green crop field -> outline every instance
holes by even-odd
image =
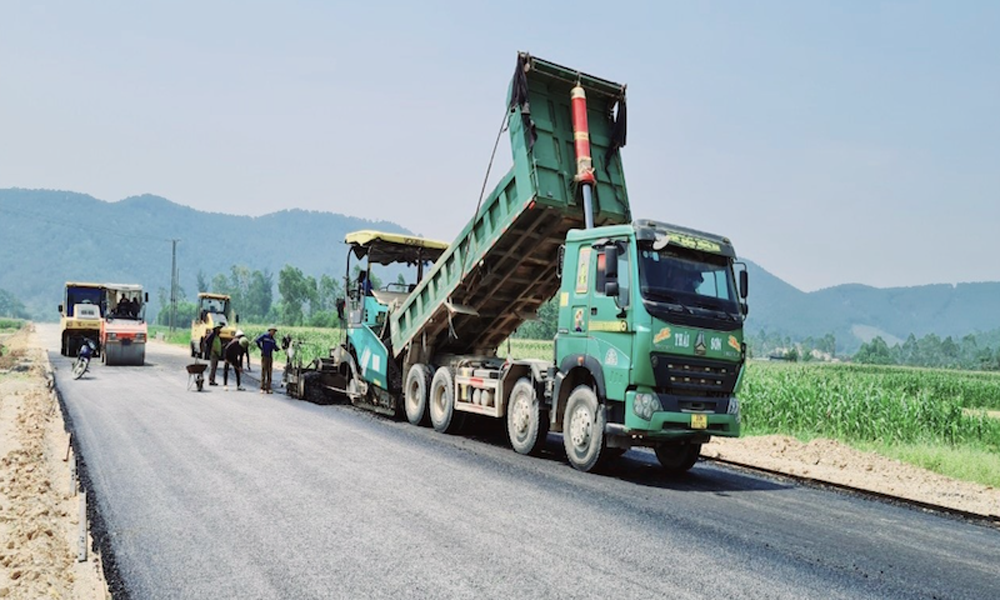
[[[1000,421],[987,415],[986,410],[996,409],[1000,392],[1000,375],[954,371],[844,365],[802,365],[753,362],[748,366],[741,395],[746,428],[753,433],[779,433],[802,436],[823,436],[850,441],[889,443],[913,443],[922,442],[977,446],[1000,453]]]
[[[747,368],[741,393],[745,431],[748,435],[783,434],[806,440],[821,437],[841,440],[861,449],[870,450],[953,477],[995,486],[1000,484],[1000,419],[994,417],[1000,398],[1000,374],[959,371],[846,365],[752,363]]]
[[[1000,374],[978,372],[838,364],[798,364],[751,361],[746,368],[741,395],[745,435],[782,434],[802,439],[833,438],[863,450],[870,450],[953,477],[1000,487]],[[301,342],[303,362],[328,354],[329,348],[343,340],[343,330],[307,327],[281,327],[278,336],[290,333]],[[553,359],[553,342],[512,338],[497,349],[500,357]],[[252,338],[263,331],[263,326],[246,325],[244,329]],[[186,346],[188,333],[184,330],[172,341]]]
[[[330,348],[340,343],[343,339],[343,330],[334,328],[280,326],[277,336],[279,342],[284,335],[291,334],[294,340],[301,342],[301,356],[306,363],[319,356],[327,356]],[[162,336],[165,342],[189,348],[190,338],[190,330],[178,328],[171,334],[168,327],[162,326],[149,326],[149,333],[150,337]],[[257,325],[253,324],[240,324],[241,328],[252,341],[259,335],[265,332],[266,324]],[[255,347],[251,346],[252,352]]]

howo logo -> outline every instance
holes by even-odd
[[[707,345],[706,345],[704,332],[699,332],[696,339],[694,347],[694,351],[696,355],[701,356],[706,355],[707,351]]]

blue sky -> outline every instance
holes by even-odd
[[[445,2],[196,2],[148,3],[9,0],[0,5],[0,187],[66,189],[112,201],[149,192],[201,210],[256,215],[292,208],[337,212],[372,219],[387,219],[429,237],[450,241],[472,215],[504,108],[506,88],[519,49],[629,86],[629,138],[623,155],[633,214],[728,235],[741,254],[806,292],[846,282],[888,287],[1000,279],[1000,3],[994,2]],[[504,145],[493,180],[510,164]]]

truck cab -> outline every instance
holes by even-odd
[[[198,311],[191,325],[190,348],[192,357],[208,358],[201,347],[205,337],[217,325],[222,325],[220,336],[223,346],[234,338],[237,330],[238,316],[232,309],[230,295],[203,292],[198,294]]]
[[[568,234],[563,265],[558,332],[554,342],[557,368],[554,415],[564,414],[563,425],[574,426],[570,396],[579,385],[591,385],[600,401],[606,447],[623,449],[635,446],[653,446],[665,467],[689,468],[710,436],[737,437],[740,431],[740,406],[736,395],[746,354],[742,333],[747,285],[745,270],[736,279],[736,255],[728,238],[651,220],[639,220],[632,224],[572,231]],[[566,450],[581,456],[591,449],[586,435],[563,430],[570,440]],[[551,423],[556,431],[561,423]]]
[[[75,356],[85,339],[90,339],[97,347],[96,354],[101,355],[101,348],[99,340],[101,323],[105,310],[103,303],[103,285],[94,283],[66,282],[64,289],[64,302],[58,306],[60,317],[61,343],[60,353],[64,356]]]
[[[100,327],[100,342],[103,349],[102,361],[108,365],[144,365],[145,349],[148,332],[145,317],[145,308],[149,295],[144,293],[141,284],[115,284],[109,283],[104,286],[103,306],[105,307],[105,315]]]

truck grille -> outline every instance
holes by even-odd
[[[727,396],[733,393],[739,373],[740,364],[716,360],[669,355],[660,353],[651,353],[651,363],[658,392],[681,395],[720,396]]]

